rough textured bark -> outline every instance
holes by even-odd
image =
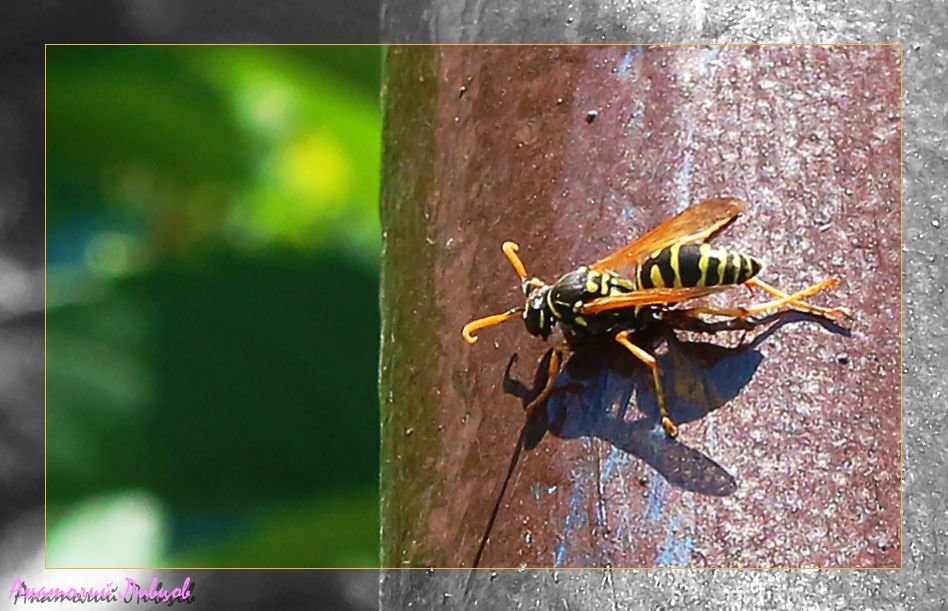
[[[667,349],[662,358],[673,412],[684,422],[679,442],[667,442],[653,429],[653,402],[646,370],[605,350],[575,355],[538,422],[532,423],[480,564],[487,567],[818,566],[898,566],[900,562],[899,241],[899,49],[895,47],[657,47],[395,48],[388,55],[383,205],[386,252],[383,292],[382,413],[383,419],[383,566],[470,567],[524,425],[523,392],[542,381],[544,345],[515,322],[484,331],[480,343],[467,347],[458,334],[464,322],[523,302],[516,278],[498,248],[507,238],[519,242],[529,271],[548,280],[602,255],[692,202],[724,194],[750,201],[750,212],[720,240],[766,260],[765,281],[793,290],[832,274],[841,283],[812,301],[846,305],[858,313],[850,336],[807,320],[783,320],[737,349],[736,334],[647,339]],[[393,572],[383,581],[383,602],[460,600],[461,574],[440,582]],[[494,582],[484,573],[472,590],[487,592]],[[747,291],[735,291],[733,298],[748,303]]]

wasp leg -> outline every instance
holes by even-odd
[[[564,342],[554,345],[550,358],[547,380],[543,389],[524,409],[529,416],[535,408],[547,400],[552,393],[555,381],[560,369],[563,355],[569,352],[569,346]]]
[[[850,311],[845,307],[827,308],[816,306],[800,301],[794,301],[790,305],[795,309],[831,319],[839,316],[843,316],[850,319],[853,317]],[[783,299],[787,298],[788,294],[756,278],[752,278],[744,283],[748,287],[758,288],[778,298]]]
[[[804,298],[835,284],[838,281],[834,278],[830,278],[797,292],[772,301],[747,307],[727,308],[703,307],[681,310],[688,316],[703,314],[735,318],[746,318],[771,310],[780,309],[789,306],[793,307]]]
[[[661,383],[661,372],[655,357],[650,354],[646,351],[632,343],[628,338],[633,334],[627,330],[617,333],[614,340],[630,351],[634,356],[647,365],[648,365],[652,372],[661,422],[664,429],[669,437],[674,438],[678,436],[678,429],[676,425],[669,416],[665,402],[664,394]]]

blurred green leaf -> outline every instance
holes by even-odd
[[[70,182],[123,181],[122,172],[137,171],[154,187],[189,186],[216,183],[231,188],[240,186],[250,167],[247,143],[225,95],[195,73],[187,54],[158,47],[51,46],[47,50],[47,88],[46,92],[47,158],[50,193],[49,221],[56,224],[62,212],[75,212],[74,208],[55,204],[70,199],[70,192],[64,189]]]
[[[341,494],[263,509],[244,520],[233,536],[210,542],[197,543],[182,541],[182,551],[170,555],[168,562],[172,566],[269,567],[376,567],[379,560],[377,488],[364,488]]]
[[[222,252],[179,263],[164,265],[145,275],[128,279],[94,301],[48,312],[49,495],[54,500],[80,493],[89,486],[122,488],[146,485],[167,499],[185,503],[196,496],[214,502],[295,496],[304,487],[348,486],[352,481],[375,481],[378,459],[376,370],[379,327],[376,272],[337,254],[325,253],[304,257],[285,250],[248,257]]]
[[[376,385],[378,337],[378,198],[380,128],[378,93],[380,50],[372,47],[54,47],[47,48],[48,296],[47,331],[47,488],[51,529],[71,529],[69,509],[89,498],[144,491],[171,517],[162,543],[179,555],[209,565],[348,565],[377,563],[378,411]],[[58,557],[77,558],[82,538],[57,537],[48,542]]]
[[[130,218],[146,224],[157,248],[175,251],[213,235],[253,246],[276,241],[309,248],[333,239],[378,252],[379,231],[377,212],[381,123],[377,89],[380,55],[378,48],[286,47],[52,47],[47,52],[47,116],[49,223],[54,228],[74,215],[101,207],[120,208]]]

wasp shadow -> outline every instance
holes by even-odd
[[[650,369],[610,338],[596,338],[577,346],[557,376],[553,392],[547,401],[532,411],[522,433],[524,450],[534,449],[547,432],[562,439],[595,437],[643,460],[673,485],[697,493],[714,496],[729,496],[737,490],[737,481],[724,468],[702,452],[666,435],[660,424],[656,395]],[[784,324],[815,320],[833,333],[848,334],[848,330],[822,318],[797,312],[783,312],[762,319],[706,323],[696,319],[663,321],[634,338],[639,345],[655,354],[662,372],[662,382],[669,415],[679,425],[699,420],[733,400],[751,380],[764,358],[758,347]],[[769,326],[750,342],[736,347],[726,347],[714,343],[679,339],[674,329],[712,333],[727,330],[748,330],[762,326]],[[552,350],[540,362],[535,373],[532,390],[509,375],[517,355],[508,362],[504,383],[504,391],[519,397],[525,407],[546,383]],[[638,410],[644,416],[634,420],[633,410]],[[666,350],[656,354],[655,348],[663,344]]]

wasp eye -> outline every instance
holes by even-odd
[[[524,317],[525,325],[529,333],[535,336],[545,339],[549,336],[556,321],[555,318],[548,308],[546,301],[550,287],[545,285],[538,281],[540,285],[529,292],[525,306]]]

